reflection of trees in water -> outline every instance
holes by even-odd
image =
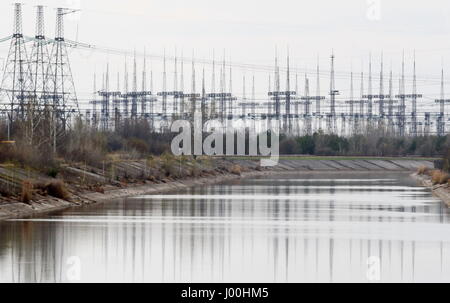
[[[55,229],[55,224],[51,223],[38,223],[27,221],[22,222],[7,222],[2,224],[0,228],[1,233],[0,240],[0,255],[4,256],[0,262],[4,264],[9,264],[11,268],[6,268],[2,270],[3,274],[9,273],[10,277],[2,276],[12,282],[58,282],[62,280],[62,270],[64,251],[64,224],[59,224]]]
[[[356,181],[342,182],[260,182],[244,180],[242,182],[188,189],[177,194],[222,196],[215,200],[174,198],[170,200],[160,199],[132,199],[98,205],[65,213],[64,220],[79,217],[95,220],[91,222],[6,222],[0,225],[0,279],[10,279],[16,282],[65,282],[66,258],[79,252],[84,262],[82,278],[92,281],[196,282],[247,281],[264,278],[267,282],[288,282],[340,281],[347,277],[358,281],[365,279],[367,257],[379,256],[384,270],[383,278],[391,276],[394,281],[409,281],[430,273],[422,267],[427,249],[432,249],[433,258],[427,260],[432,271],[441,269],[450,247],[436,240],[425,245],[416,241],[415,232],[423,233],[420,226],[412,226],[409,237],[395,228],[406,229],[402,224],[429,223],[433,226],[449,223],[449,215],[437,202],[420,206],[387,206],[383,200],[373,201],[367,197],[375,195],[397,202],[415,200],[402,196],[404,192],[348,189],[328,188],[333,185],[354,185]],[[357,195],[362,200],[349,203],[338,199],[344,192],[349,195]],[[298,199],[257,199],[265,195],[298,197]],[[246,195],[256,197],[252,200],[231,199],[231,195]],[[4,274],[4,264],[10,267]],[[323,199],[316,199],[317,195],[324,195]],[[306,184],[316,186],[310,189]],[[418,200],[427,198],[421,195]],[[368,182],[361,182],[366,187]]]

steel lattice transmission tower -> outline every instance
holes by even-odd
[[[412,102],[411,119],[411,134],[414,138],[418,136],[418,125],[417,104],[417,99],[419,99],[423,97],[423,95],[419,94],[417,94],[417,86],[416,65],[416,60],[415,53],[414,53],[413,74],[413,91],[412,95],[407,96],[407,98],[411,98]]]
[[[345,103],[349,105],[350,127],[350,132],[352,135],[357,133],[359,130],[358,128],[359,118],[358,114],[355,114],[355,106],[357,106],[362,101],[358,100],[355,100],[354,95],[354,83],[353,70],[351,71],[350,80],[350,99],[345,102]]]
[[[315,100],[316,108],[315,116],[316,122],[316,130],[320,131],[321,129],[322,131],[322,111],[321,102],[326,99],[325,98],[325,97],[320,95],[321,91],[320,82],[320,72],[319,57],[317,57],[316,78],[316,95],[314,99]]]
[[[41,5],[37,6],[36,19],[36,31],[31,53],[30,58],[30,68],[32,79],[32,93],[31,97],[33,102],[31,106],[32,117],[30,117],[31,127],[31,138],[34,138],[34,128],[39,125],[43,121],[50,121],[51,114],[50,109],[48,106],[49,94],[48,96],[49,90],[47,79],[51,77],[52,70],[48,68],[50,63],[50,57],[48,49],[48,43],[45,36],[44,15],[44,7]],[[41,139],[47,136],[50,125],[45,127],[44,133],[41,133]]]
[[[291,106],[291,101],[292,97],[297,93],[290,90],[290,61],[289,50],[288,48],[287,58],[287,62],[286,81],[285,106],[284,127],[284,132],[290,135],[292,134],[292,127]]]
[[[337,134],[336,107],[336,96],[340,95],[339,94],[339,91],[335,89],[335,75],[334,64],[335,60],[334,51],[331,56],[331,63],[330,84],[330,113],[328,117],[327,126],[328,130],[333,134]]]
[[[312,126],[311,109],[312,100],[315,100],[315,97],[310,97],[309,80],[306,74],[305,76],[305,90],[304,97],[300,99],[303,100],[304,110],[304,115],[303,117],[305,121],[306,130],[305,134],[309,136],[313,134]]]
[[[445,136],[446,125],[445,116],[445,110],[446,104],[450,103],[450,99],[445,99],[444,70],[442,67],[441,74],[441,86],[440,99],[435,100],[435,102],[439,104],[440,111],[439,114],[437,124],[437,133],[439,137]]]
[[[400,94],[395,97],[399,99],[398,114],[398,133],[400,137],[404,137],[405,135],[406,119],[406,99],[407,95],[405,93],[405,65],[404,54],[403,52],[402,60],[401,77],[399,87],[399,93]]]
[[[11,122],[18,118],[22,120],[25,119],[26,109],[26,103],[30,98],[30,91],[32,88],[32,81],[29,63],[22,30],[22,3],[14,3],[14,29],[8,54],[1,86],[2,91],[7,93],[9,101],[9,118]]]
[[[64,131],[68,126],[70,114],[74,112],[79,112],[79,107],[69,59],[66,42],[64,36],[64,16],[76,11],[62,8],[57,8],[56,27],[56,36],[52,48],[48,78],[48,82],[51,83],[51,89],[53,102],[52,106],[56,116],[56,120],[60,123],[61,130]]]
[[[384,67],[383,54],[381,54],[380,79],[379,95],[375,95],[374,98],[378,98],[379,99],[374,102],[379,104],[378,105],[378,128],[381,129],[385,129],[386,109],[385,111],[386,100],[389,100],[388,105],[391,100],[391,95],[386,95],[384,92]]]
[[[388,108],[388,132],[391,136],[395,134],[395,128],[394,109],[394,105],[397,101],[396,102],[393,98],[393,74],[391,69],[389,79],[389,89]]]
[[[45,34],[44,23],[44,6],[37,6],[36,29],[35,39],[33,45],[30,58],[30,66],[32,75],[33,83],[33,91],[34,97],[38,100],[42,101],[42,97],[48,93],[48,86],[46,81],[49,76],[48,75],[52,72],[48,68],[50,60],[50,56],[48,50],[48,44],[46,40]]]

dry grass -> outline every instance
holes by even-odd
[[[237,175],[239,175],[239,177],[242,173],[242,168],[238,165],[233,165],[229,171],[230,171],[230,173]]]
[[[441,171],[437,170],[434,170],[431,175],[432,179],[432,183],[435,185],[441,185],[446,184],[448,183],[450,179],[450,175]]]
[[[98,193],[105,194],[105,190],[103,186],[97,185],[99,186],[95,186],[94,191]]]
[[[71,197],[70,196],[63,181],[59,180],[54,181],[50,182],[46,185],[46,190],[48,194],[52,196],[60,199],[67,200]]]
[[[450,179],[450,175],[446,173],[442,173],[439,181],[439,184],[444,185],[442,184],[447,184]]]
[[[33,184],[29,181],[23,181],[22,184],[21,200],[23,203],[30,204],[31,201],[33,196]]]
[[[163,173],[165,177],[179,177],[180,173],[179,172],[179,168],[177,164],[178,164],[175,158],[172,154],[166,153],[161,156],[161,168]]]
[[[430,169],[429,168],[425,166],[421,166],[421,168],[420,166],[417,172],[418,175],[428,175],[430,171]]]
[[[192,177],[199,177],[201,173],[201,170],[197,161],[198,160],[193,160],[192,163],[192,167],[191,165],[189,175]]]

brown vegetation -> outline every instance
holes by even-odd
[[[161,157],[161,168],[165,177],[181,177],[180,174],[180,168],[175,158],[172,154],[168,153],[164,153]]]
[[[39,169],[45,169],[43,168],[54,166],[55,162],[50,151],[44,152],[40,151],[36,146],[29,145],[22,141],[18,141],[14,143],[16,144],[0,145],[0,159],[2,163],[9,162],[14,163],[20,166],[25,167],[31,167]]]
[[[450,175],[446,173],[439,170],[434,170],[431,174],[432,181],[433,185],[440,185],[447,184],[450,179]]]
[[[200,176],[201,173],[201,169],[200,168],[197,160],[194,160],[191,165],[189,175],[194,178]]]
[[[90,165],[98,167],[102,162],[106,160],[107,153],[106,142],[106,138],[102,133],[94,131],[83,125],[81,121],[78,121],[71,132],[66,136],[64,144],[60,147],[60,154],[66,161],[73,162],[79,162],[86,163]]]
[[[28,182],[27,180],[22,182],[22,187],[21,198],[21,202],[29,204],[31,202],[33,195],[33,185],[29,180]]]
[[[234,165],[230,168],[229,172],[233,174],[238,175],[240,176],[242,173],[242,168],[238,165]]]
[[[421,168],[420,166],[417,172],[418,175],[429,175],[430,171],[430,169],[429,168],[425,166],[421,166]]]
[[[63,181],[61,180],[56,180],[50,182],[46,184],[45,189],[48,194],[54,197],[65,200],[69,200],[70,196]]]

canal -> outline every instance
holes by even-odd
[[[450,282],[450,212],[429,190],[418,186],[406,173],[309,173],[265,177],[235,181],[222,184],[188,189],[170,194],[136,197],[68,210],[42,217],[0,222],[0,282]]]

